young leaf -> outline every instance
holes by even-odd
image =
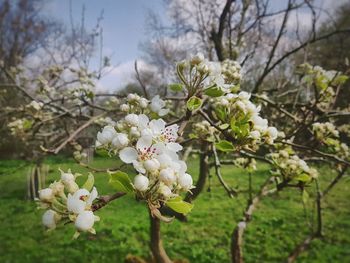
[[[117,191],[128,193],[129,193],[133,192],[133,188],[129,176],[125,173],[121,171],[118,171],[114,172],[109,172],[110,176],[109,184]]]
[[[173,210],[177,212],[185,215],[189,213],[193,207],[193,204],[183,201],[181,197],[179,196],[174,198],[173,198],[169,200],[166,202],[166,206],[167,206]]]
[[[214,97],[219,97],[223,95],[225,93],[221,90],[222,89],[216,86],[213,87],[211,87],[205,90],[204,92],[207,96]]]
[[[196,110],[200,108],[202,104],[202,100],[199,98],[195,96],[192,96],[187,102],[187,108],[191,111],[192,111]]]
[[[102,157],[110,157],[110,155],[106,149],[100,148],[96,148],[95,153],[96,151],[96,154]]]
[[[234,147],[232,143],[226,140],[222,140],[215,144],[215,146],[216,148],[221,151],[226,152],[234,151]]]
[[[294,177],[293,179],[297,181],[305,182],[306,183],[310,181],[311,179],[311,178],[308,174],[304,173],[300,174]]]
[[[93,174],[90,173],[89,172],[88,177],[86,181],[83,185],[82,188],[87,189],[85,190],[91,191],[93,187],[94,183],[94,178]]]
[[[172,91],[177,92],[182,90],[183,88],[182,84],[180,83],[172,83],[174,84],[169,84],[169,86],[168,86]]]

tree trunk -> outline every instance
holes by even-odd
[[[151,212],[150,214],[150,232],[151,240],[150,244],[153,257],[155,263],[172,263],[165,250],[164,249],[161,238],[160,233],[160,226],[161,222],[158,218],[152,217]]]

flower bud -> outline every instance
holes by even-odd
[[[79,187],[75,181],[69,181],[64,184],[66,188],[69,193],[75,193],[78,189],[79,191]]]
[[[144,167],[147,171],[152,172],[153,172],[159,169],[160,168],[160,164],[158,160],[156,159],[152,159],[150,160],[146,160],[144,163]]]
[[[160,175],[159,176],[161,181],[167,185],[169,185],[173,184],[176,180],[176,178],[174,170],[171,168],[165,168],[160,171]]]
[[[58,194],[63,193],[64,189],[64,184],[61,182],[55,182],[49,185],[50,189],[52,189],[54,195],[60,195]]]
[[[260,137],[260,132],[256,130],[254,130],[250,132],[250,137],[254,140],[258,140]]]
[[[135,175],[134,182],[134,186],[136,190],[142,191],[146,191],[148,187],[149,183],[149,179],[145,176],[140,174],[136,176]]]
[[[139,122],[138,117],[138,115],[134,114],[127,114],[129,115],[125,116],[125,119],[126,123],[127,123],[132,126],[137,126]]]
[[[110,126],[105,126],[102,131],[103,132],[98,132],[97,136],[97,140],[103,145],[107,144],[112,142],[113,139],[116,134],[114,127]]]
[[[136,99],[136,95],[131,93],[132,94],[128,94],[127,98],[128,102],[132,101]]]
[[[60,216],[54,211],[50,209],[45,212],[42,217],[42,224],[46,227],[50,229],[54,229],[56,227],[56,223],[60,220]]]
[[[61,180],[64,184],[71,181],[75,181],[75,179],[74,175],[70,172],[64,173],[66,172],[61,171]]]
[[[147,109],[148,103],[149,103],[147,99],[143,98],[141,98],[139,102],[141,108],[145,109],[146,107]]]
[[[124,104],[120,105],[120,110],[123,112],[128,112],[130,110],[130,106],[127,104]]]
[[[201,63],[201,61],[202,63],[204,59],[204,55],[201,53],[197,53],[193,58],[192,56],[190,63],[193,65],[197,65]]]
[[[121,149],[127,146],[129,142],[129,140],[126,134],[122,133],[117,133],[117,134],[112,141],[112,146],[117,149]]]
[[[269,137],[274,140],[275,139],[277,138],[278,134],[278,130],[274,127],[268,127],[267,132]]]
[[[52,189],[50,188],[44,188],[46,189],[39,190],[39,198],[41,201],[50,202],[54,199],[54,194]]]
[[[140,137],[141,133],[140,132],[137,128],[138,127],[131,127],[130,132],[130,136],[135,137]]]
[[[192,188],[193,181],[192,176],[187,173],[183,174],[180,174],[178,180],[179,185],[186,191],[187,191]]]
[[[171,189],[167,186],[163,184],[161,184],[159,188],[159,192],[165,197],[167,198],[172,196],[173,195]]]
[[[75,223],[75,227],[80,231],[86,231],[91,230],[93,226],[95,221],[95,217],[92,211],[82,211],[77,217]]]

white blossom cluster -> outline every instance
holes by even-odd
[[[334,98],[336,94],[335,87],[342,85],[346,82],[349,77],[341,72],[336,71],[332,70],[328,71],[318,66],[312,66],[306,63],[299,66],[299,73],[303,75],[302,79],[302,83],[305,83],[308,87],[315,86],[318,91],[315,95],[315,99],[317,99],[318,106],[323,109],[328,109],[334,102]]]
[[[259,113],[262,107],[256,105],[250,101],[251,95],[244,91],[242,91],[237,94],[229,93],[223,96],[213,99],[219,116],[219,111],[226,114],[222,117],[218,116],[218,118],[227,123],[230,123],[231,129],[237,127],[237,129],[233,129],[232,132],[237,139],[250,139],[254,143],[259,143],[263,141],[269,144],[273,144],[274,140],[278,137],[278,131],[275,127],[269,126],[267,119],[262,118]]]
[[[271,153],[270,156],[277,171],[285,180],[295,180],[305,182],[309,182],[313,179],[318,177],[318,173],[316,169],[310,168],[306,162],[298,157],[298,156],[294,154],[290,154],[288,150],[280,150],[275,153]]]
[[[42,102],[38,102],[34,100],[32,102],[27,105],[27,107],[32,109],[36,111],[40,111],[43,106],[43,103]]]
[[[91,193],[88,189],[80,188],[76,182],[76,178],[80,174],[74,174],[69,170],[66,172],[60,170],[61,174],[60,180],[53,183],[48,187],[39,191],[39,204],[40,208],[47,209],[42,218],[43,225],[49,229],[54,229],[61,220],[64,223],[73,222],[77,231],[74,237],[77,237],[80,232],[85,232],[96,233],[93,227],[95,221],[99,221],[99,217],[95,216],[92,210],[93,201],[97,198],[98,194],[96,188],[91,186]]]
[[[120,110],[127,113],[131,112],[135,113],[136,112],[145,113],[143,112],[147,109],[161,117],[166,115],[169,111],[169,109],[165,108],[166,104],[166,102],[165,101],[161,99],[159,95],[154,96],[150,101],[145,98],[141,97],[137,94],[129,94],[127,97],[127,102],[123,104],[120,105]]]
[[[216,131],[216,128],[212,126],[211,125],[208,121],[204,120],[204,121],[194,123],[192,127],[193,127],[193,132],[191,133],[191,137],[195,138],[199,138],[207,140],[209,140],[214,137],[213,136]]]
[[[191,76],[193,79],[202,80],[198,83],[202,83],[206,86],[215,86],[219,88],[225,92],[230,92],[234,87],[237,91],[237,85],[239,90],[239,85],[241,78],[240,72],[241,68],[239,64],[235,61],[230,60],[226,60],[221,63],[219,62],[209,61],[205,59],[203,54],[199,53],[198,54],[186,60],[181,61],[178,65],[178,69],[182,72],[184,72],[188,70],[191,71]]]
[[[316,138],[322,140],[330,136],[333,137],[339,137],[339,132],[336,128],[333,123],[330,122],[322,123],[317,122],[312,125],[312,128],[315,134]]]
[[[132,164],[134,168],[139,174],[134,177],[133,186],[136,192],[139,197],[154,202],[165,201],[173,197],[177,196],[180,191],[189,191],[193,186],[192,177],[186,172],[187,168],[186,163],[179,159],[178,152],[182,150],[182,146],[176,142],[177,138],[178,124],[167,126],[164,120],[160,119],[149,120],[147,116],[143,114],[138,115],[132,113],[127,115],[121,120],[117,122],[116,127],[110,126],[104,127],[102,131],[97,134],[96,148],[105,148],[110,152],[118,154],[121,161],[127,164]]]
[[[339,132],[333,123],[328,122],[324,123],[317,123],[319,122],[312,124],[312,129],[315,135],[315,137],[328,147],[328,151],[332,151],[340,157],[346,159],[350,158],[350,151],[348,145],[344,143],[339,140]]]
[[[30,128],[32,124],[33,123],[29,120],[25,118],[21,118],[23,119],[15,119],[7,124],[8,128],[10,129],[11,133],[13,136],[17,136],[21,138],[24,137],[26,130]]]
[[[225,83],[229,83],[237,85],[241,83],[240,82],[242,77],[240,71],[241,71],[241,67],[239,63],[235,61],[231,60],[224,60],[221,64],[221,71],[223,76],[225,80]]]

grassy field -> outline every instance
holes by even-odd
[[[25,200],[26,174],[28,168],[23,161],[0,161],[0,262],[124,262],[125,257],[130,253],[144,258],[149,258],[148,239],[148,215],[145,204],[136,202],[133,198],[128,196],[117,200],[98,212],[102,220],[96,224],[97,236],[83,235],[77,240],[71,240],[74,230],[72,225],[61,227],[52,232],[45,232],[41,224],[41,211],[36,209],[36,204]],[[225,167],[222,174],[230,185],[238,188],[243,191],[237,198],[229,199],[212,172],[211,191],[204,191],[196,201],[187,223],[176,222],[163,226],[162,232],[165,246],[172,259],[186,259],[190,262],[229,262],[229,253],[230,235],[233,228],[241,217],[247,195],[247,173],[237,168]],[[245,237],[244,250],[246,262],[284,262],[289,253],[309,232],[309,224],[302,205],[300,193],[295,189],[287,189],[277,195],[265,198],[259,205],[252,222],[248,227]],[[323,203],[324,211],[325,239],[313,241],[311,249],[301,255],[298,262],[350,262],[350,181],[348,176],[334,188]],[[66,169],[71,168],[77,172],[87,172],[68,159],[54,158],[47,161],[51,168],[47,183],[59,178],[58,168]],[[262,183],[270,173],[266,165],[259,165],[259,170],[253,174],[254,191],[258,191],[258,185]],[[108,194],[113,190],[107,185],[107,174],[96,174],[96,185],[101,194]],[[334,175],[329,169],[322,169],[321,186],[325,186]],[[189,169],[192,175],[196,178],[198,161],[194,158]],[[112,162],[97,159],[93,165],[100,167],[107,167]]]

